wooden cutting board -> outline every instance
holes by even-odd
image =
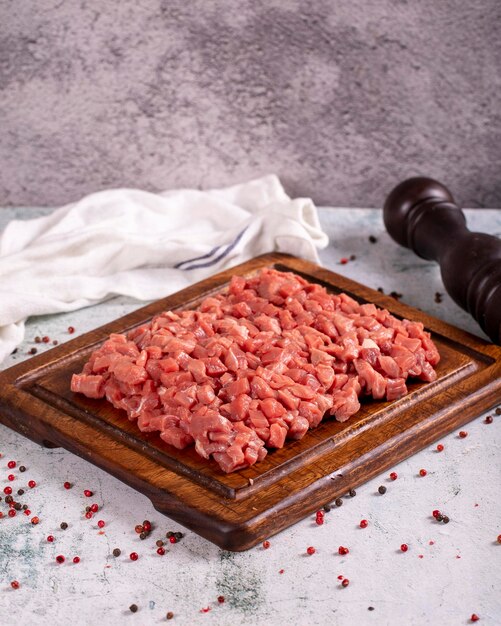
[[[267,254],[212,277],[0,373],[0,421],[36,442],[49,447],[61,446],[102,468],[150,498],[156,509],[227,550],[244,550],[288,527],[329,502],[416,452],[501,401],[501,348],[487,342],[369,288],[306,261],[280,254]],[[287,442],[284,448],[270,452],[262,463],[226,476],[214,462],[201,459],[192,449],[179,451],[164,443],[156,433],[143,433],[119,411],[104,400],[91,400],[69,391],[72,373],[79,372],[92,351],[112,332],[123,332],[147,321],[163,310],[196,306],[201,299],[224,288],[234,274],[247,276],[264,267],[295,272],[333,292],[345,291],[357,300],[373,302],[398,316],[422,321],[431,332],[441,355],[437,380],[432,384],[412,383],[407,396],[395,402],[365,401],[360,412],[343,424],[329,418],[299,441]]]

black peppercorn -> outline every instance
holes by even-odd
[[[14,509],[18,511],[22,509],[22,505],[19,503],[17,502],[13,504],[14,508]]]
[[[28,509],[28,505],[26,504],[25,503],[22,507],[23,510],[27,510]]]
[[[182,532],[175,532],[174,535],[178,540],[182,539],[184,535],[183,534]]]
[[[343,505],[343,502],[341,498],[337,498],[335,501],[336,508],[337,507],[339,507]]]
[[[444,515],[442,518],[443,523],[445,524],[449,523],[450,520],[448,516]]]
[[[174,532],[173,531],[169,531],[166,533],[166,537],[169,538],[173,536],[174,536]]]
[[[494,416],[490,415],[486,417],[484,421],[485,421],[486,424],[491,424],[493,421],[493,417]]]
[[[328,504],[327,504],[323,506],[323,510],[326,512],[330,512],[331,510],[331,506]]]
[[[34,347],[33,347],[29,350],[29,354],[34,355],[37,353],[37,349]]]
[[[17,492],[18,495],[22,496],[25,492],[23,489],[19,489]]]
[[[12,495],[7,495],[5,498],[5,502],[8,504],[13,502],[14,500]]]
[[[356,495],[356,491],[355,489],[351,489],[349,492],[350,497],[355,497]]]
[[[166,619],[169,620],[173,619],[174,615],[174,613],[170,611],[166,613]]]
[[[438,522],[442,522],[444,518],[444,516],[440,514],[438,514],[436,515],[436,519]]]
[[[60,525],[60,527],[62,530],[66,530],[68,528],[68,524],[66,522],[62,522]]]
[[[381,485],[378,489],[378,492],[383,495],[384,494],[386,493],[387,489],[385,486]]]
[[[115,548],[113,551],[113,556],[118,557],[120,556],[121,552],[122,551],[118,548]]]
[[[146,539],[148,535],[149,534],[143,531],[139,534],[139,538],[142,540]]]
[[[135,604],[131,604],[129,608],[132,613],[133,613],[137,612],[138,608],[139,607]]]
[[[25,472],[26,471],[26,467],[22,465],[19,467],[19,471],[21,472]]]
[[[162,547],[164,546],[164,542],[161,540],[157,540],[156,542],[156,546],[158,547]]]
[[[497,407],[495,411],[496,416],[497,415],[501,415],[501,407]]]
[[[370,235],[368,238],[369,242],[374,244],[375,243],[378,241],[376,237],[374,235]]]

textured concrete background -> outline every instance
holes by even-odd
[[[56,205],[108,186],[137,186],[153,190],[183,186],[214,186],[234,183],[269,172],[280,174],[290,194],[311,196],[319,204],[352,206],[380,206],[390,188],[403,177],[419,173],[435,176],[450,186],[461,203],[470,206],[501,206],[501,38],[499,34],[500,0],[381,0],[376,4],[360,0],[262,0],[232,2],[225,0],[79,0],[0,0],[0,205]]]

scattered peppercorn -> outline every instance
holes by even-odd
[[[15,480],[15,475],[11,474],[9,474],[7,478],[11,482]]]
[[[437,452],[442,452],[444,450],[444,446],[442,444],[438,444],[436,448],[437,450]]]
[[[450,520],[448,516],[444,515],[442,520],[445,524],[449,523]]]
[[[480,619],[478,615],[474,614],[472,614],[470,619],[471,619],[472,622],[476,622]]]
[[[69,334],[73,334],[75,332],[75,328],[73,326],[69,326],[67,330]]]
[[[121,554],[121,550],[119,548],[115,548],[112,553],[114,557],[119,557]]]
[[[87,489],[85,490],[84,491],[84,495],[87,497],[91,497],[93,494],[93,492]]]
[[[53,340],[52,343],[55,347],[56,346],[58,345],[58,340]]]
[[[42,338],[42,342],[45,343],[49,343],[50,339],[48,336],[43,336]]]
[[[23,473],[26,471],[26,467],[23,465],[22,464],[19,468],[19,470],[22,474]]]
[[[141,534],[143,531],[143,526],[141,525],[136,525],[135,527],[135,531],[137,534]]]
[[[40,336],[36,336],[34,339],[35,343],[37,343],[38,344],[42,342],[42,338]]]
[[[31,522],[33,525],[37,525],[39,522],[40,521],[38,516],[34,516],[31,520]],[[26,512],[27,514],[27,511]]]
[[[135,552],[131,552],[129,556],[131,561],[137,561],[139,557],[139,555]]]
[[[337,498],[335,501],[336,508],[337,507],[341,507],[343,504],[343,500],[341,498]]]
[[[18,495],[20,496],[24,495],[25,491],[23,489],[19,489],[17,492]]]
[[[345,555],[349,553],[349,549],[343,546],[339,546],[338,551],[339,554],[341,555]]]
[[[36,482],[34,480],[30,480],[28,483],[28,485],[31,489],[32,488],[36,487]]]
[[[501,407],[497,407],[495,410],[495,414],[497,415],[501,415]]]
[[[76,564],[78,564],[80,561],[80,557],[76,556],[73,559],[73,563]]]
[[[147,533],[143,531],[139,534],[139,538],[142,540],[146,539],[148,535]]]
[[[16,511],[18,511],[22,509],[22,507],[20,503],[16,502],[12,504],[14,505],[13,506]]]
[[[404,543],[405,544],[401,544],[400,549],[403,552],[407,552],[408,550],[408,545]]]
[[[378,487],[378,492],[382,495],[386,493],[387,489],[385,486],[382,485]]]
[[[341,263],[339,264],[347,264],[349,259],[345,257],[341,258],[339,262]]]
[[[330,512],[331,510],[331,506],[328,504],[327,504],[323,506],[323,510],[326,512]]]
[[[59,564],[61,564],[65,562],[65,557],[62,555],[58,555],[56,558],[56,562]]]
[[[398,300],[403,297],[403,294],[400,293],[395,291],[391,291],[390,294],[391,297],[397,300]]]
[[[221,595],[222,596],[218,596],[217,600],[219,601],[217,602],[221,604],[225,602],[225,597]]]
[[[347,587],[350,583],[349,579],[346,578],[342,580],[342,583],[341,583],[343,587]]]
[[[170,537],[169,538],[169,542],[172,544],[174,544],[178,542],[177,538],[173,535]]]
[[[70,482],[66,481],[63,485],[65,489],[69,490],[72,486],[72,484]]]
[[[398,474],[395,472],[391,472],[390,474],[390,478],[393,482],[394,481],[398,478]]]
[[[370,235],[368,238],[369,242],[373,244],[376,243],[377,243],[378,239],[373,235]]]
[[[374,607],[370,606],[368,608],[369,611],[373,611],[374,609]]]
[[[460,431],[459,433],[459,437],[462,438],[466,438],[468,434],[466,431]]]
[[[270,546],[271,545],[269,541],[265,540],[267,541],[264,541],[262,545],[263,549],[268,549]]]
[[[157,554],[161,555],[161,556],[165,555],[165,549],[163,547],[159,547],[157,550]]]
[[[166,619],[169,620],[173,619],[174,615],[174,613],[169,611],[166,615]]]
[[[65,522],[61,522],[60,527],[62,530],[66,530],[68,528],[68,524]]]
[[[105,524],[106,523],[102,520],[99,520],[97,523],[98,527],[100,528],[104,528]]]
[[[350,257],[350,261],[352,261],[356,260],[356,256],[355,254],[351,254]]]
[[[174,535],[174,532],[173,531],[169,531],[166,533],[166,537],[169,538]]]
[[[427,470],[423,469],[420,469],[419,471],[419,475],[423,477],[427,475]]]
[[[435,516],[435,518],[438,522],[442,522],[444,520],[444,516],[443,515],[439,513],[439,514]]]
[[[349,494],[351,498],[352,496],[352,498],[356,496],[356,490],[354,489],[350,489]]]
[[[499,536],[498,534],[497,541],[497,542],[501,544],[501,533]]]
[[[54,536],[50,535],[48,537],[47,535],[47,540],[49,543],[53,543],[55,539]]]
[[[16,466],[16,462],[11,460],[7,463],[7,467],[10,469],[14,469]]]
[[[98,512],[99,508],[99,506],[95,503],[93,503],[89,508],[90,511],[94,513]]]
[[[308,555],[312,555],[315,554],[316,550],[313,546],[309,546],[307,549],[307,553]]]
[[[29,350],[29,354],[34,355],[37,353],[37,349],[34,347],[33,347]]]
[[[148,533],[149,532],[151,531],[152,526],[150,521],[146,520],[144,520],[142,526],[143,526],[143,530]]]
[[[439,293],[441,292],[436,292],[435,295],[435,303],[441,303],[443,298],[443,294]]]
[[[85,515],[86,519],[92,519],[93,515],[89,507],[89,511],[87,511]]]
[[[382,287],[378,287],[377,290],[379,292],[383,294],[384,294],[384,291]]]
[[[156,543],[157,547],[162,547],[164,546],[164,542],[161,540],[157,540]]]
[[[174,535],[178,540],[182,539],[184,537],[183,533],[179,532],[175,532]]]
[[[10,583],[12,588],[14,589],[18,589],[20,587],[20,583],[16,580],[15,580]]]
[[[26,504],[25,503],[22,507],[22,508],[25,512],[28,508],[28,505]]]
[[[368,521],[366,519],[362,519],[359,524],[361,528],[366,528],[368,525]]]
[[[16,515],[16,510],[14,509],[10,509],[8,512],[8,516],[11,517],[17,516]]]
[[[138,610],[138,606],[135,604],[131,604],[133,605],[130,605],[129,609],[132,613],[136,613]]]
[[[433,510],[432,515],[435,519],[436,518],[441,514],[439,510]]]
[[[489,424],[491,424],[493,421],[493,417],[494,416],[490,415],[485,417],[484,423]]]

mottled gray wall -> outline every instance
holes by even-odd
[[[269,172],[279,173],[290,193],[312,196],[318,203],[351,206],[380,206],[387,191],[402,177],[418,173],[434,175],[448,184],[464,205],[501,206],[501,0],[355,0],[331,1],[277,0],[233,2],[222,0],[0,0],[0,204],[59,204],[108,186],[137,186],[154,190],[183,186],[214,186],[237,182]]]

